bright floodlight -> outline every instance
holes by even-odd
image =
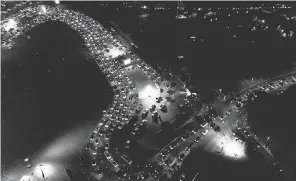
[[[4,25],[4,29],[7,31],[9,31],[11,29],[15,29],[17,26],[17,22],[13,19],[9,19],[7,23]]]
[[[59,4],[61,2],[58,0],[54,0],[55,4]]]
[[[111,56],[111,58],[116,58],[120,56],[125,54],[125,52],[115,47],[111,47],[113,48],[109,49],[109,52],[104,55],[109,56]]]
[[[241,141],[229,138],[225,140],[224,141],[224,154],[229,157],[236,158],[242,158],[246,157],[245,152],[245,144],[242,142]]]
[[[25,162],[28,162],[29,160],[28,156],[27,158],[24,159]]]
[[[45,14],[47,11],[45,6],[41,6],[41,9]]]
[[[129,58],[127,59],[126,59],[123,61],[125,66],[126,65],[127,65],[131,63],[131,59]]]
[[[186,91],[187,96],[190,96],[191,94],[191,93],[187,88]]]
[[[22,181],[30,181],[31,179],[31,177],[26,175],[22,175],[24,176],[19,180]]]
[[[233,157],[240,158],[245,156],[245,148],[244,144],[240,143],[236,141],[233,140],[228,142],[225,144],[224,150],[225,154],[226,155],[230,157]]]
[[[224,156],[231,159],[238,160],[243,160],[247,159],[246,150],[246,144],[242,141],[237,138],[232,134],[230,133],[226,133],[225,136],[220,135],[216,134],[214,139],[215,143],[219,150],[218,153],[222,155],[220,156]]]
[[[155,88],[151,86],[153,85],[147,85],[146,87],[139,92],[139,99],[143,99],[151,97],[149,98],[155,98],[159,96],[159,91]]]
[[[46,178],[54,174],[54,169],[52,165],[45,163],[47,164],[41,163],[43,164],[40,164],[36,166],[34,171],[35,173],[34,172],[35,176],[37,176],[39,178],[43,179],[43,175]]]

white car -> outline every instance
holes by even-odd
[[[168,147],[172,150],[178,146],[180,144],[176,141],[172,143],[172,144]]]
[[[107,151],[104,152],[104,153],[107,159],[111,159],[111,156],[109,152]]]
[[[203,133],[201,134],[205,135],[209,132],[208,131],[207,129],[201,132]]]
[[[112,165],[112,167],[113,165],[116,169],[118,166],[117,162],[112,159],[111,158],[110,162]]]
[[[209,124],[206,122],[205,122],[201,124],[201,127],[205,127]]]

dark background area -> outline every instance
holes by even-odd
[[[177,2],[167,2],[129,3],[130,7],[128,8],[120,2],[109,2],[103,7],[100,2],[83,3],[79,2],[69,3],[71,7],[80,11],[85,12],[107,26],[111,26],[110,21],[115,22],[125,34],[131,38],[139,48],[137,50],[147,63],[154,65],[159,64],[163,67],[171,68],[175,71],[179,71],[182,66],[186,66],[198,85],[207,92],[217,88],[223,88],[226,92],[230,92],[236,88],[238,81],[249,77],[266,78],[278,75],[294,66],[295,60],[296,35],[289,40],[282,38],[276,28],[280,23],[282,27],[287,27],[296,30],[296,23],[291,23],[281,16],[282,13],[293,14],[293,9],[280,10],[271,14],[262,13],[261,11],[250,11],[247,15],[244,10],[238,14],[234,11],[230,10],[221,13],[217,16],[220,22],[210,23],[208,18],[204,20],[204,15],[209,11],[198,12],[196,18],[182,19],[176,19],[177,9]],[[251,3],[224,3],[186,2],[183,4],[187,5],[189,14],[195,9],[201,8],[227,7],[232,8],[234,5],[238,7],[250,7]],[[269,28],[265,31],[259,31],[251,32],[249,26],[255,24],[251,20],[256,16],[260,19],[265,19]],[[153,10],[154,4],[164,4],[170,10]],[[148,9],[142,9],[140,4],[147,5]],[[176,59],[178,55],[183,55],[185,59]],[[196,42],[190,39],[191,36],[196,36]],[[142,18],[142,14],[148,14],[147,18]],[[232,29],[225,29],[227,24]],[[259,2],[251,4],[261,5]],[[242,25],[242,27],[237,27],[237,25]],[[237,38],[233,38],[234,33]],[[251,43],[252,39],[256,43]],[[230,18],[227,14],[231,14]]]
[[[296,86],[293,86],[283,93],[285,94],[277,95],[272,95],[264,93],[261,93],[257,100],[249,104],[247,108],[249,113],[248,120],[254,132],[260,135],[264,135],[272,137],[267,144],[274,148],[275,155],[278,159],[285,160],[293,164],[296,164],[296,159],[295,155],[296,151],[296,125],[295,118],[296,96]]]
[[[199,173],[195,180],[206,181],[226,180],[233,181],[239,180],[242,181],[250,181],[248,180],[261,181],[266,180],[273,181],[277,181],[278,179],[264,167],[262,163],[256,159],[252,159],[247,161],[240,162],[236,162],[219,157],[219,156],[208,153],[201,150],[196,150],[189,155],[184,162],[181,168],[174,176],[171,180],[177,181],[179,176],[183,173],[186,175],[185,181],[192,180],[197,173]]]
[[[2,134],[1,138],[2,144],[2,164],[9,164],[16,158],[25,158],[29,154],[33,153],[45,145],[58,134],[69,128],[77,123],[87,120],[99,119],[101,111],[112,101],[113,93],[108,82],[95,63],[85,58],[82,54],[82,46],[83,42],[79,35],[68,27],[68,26],[58,22],[47,22],[34,28],[28,34],[32,39],[24,39],[19,41],[21,51],[12,55],[10,60],[6,61],[2,64]]]

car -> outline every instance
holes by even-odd
[[[187,140],[189,138],[189,134],[187,134],[181,137],[182,142],[183,141]]]
[[[162,97],[157,97],[156,99],[157,101],[155,102],[160,103],[164,100],[163,99]]]
[[[97,150],[96,148],[93,152],[93,155],[97,155],[97,151],[95,150]]]
[[[203,122],[200,126],[203,127],[205,127],[209,124],[207,122]]]
[[[164,105],[160,107],[162,112],[166,113],[167,111],[167,107],[168,106]]]
[[[90,137],[90,140],[93,140],[94,139],[94,135],[93,133]]]
[[[236,107],[238,108],[240,108],[244,105],[240,102],[236,102]]]
[[[105,134],[105,140],[109,140],[111,136],[112,131],[110,130],[111,131],[107,131]]]
[[[169,158],[170,159],[165,160],[165,162],[163,162],[167,165],[171,165],[173,161]]]
[[[184,181],[186,177],[185,174],[183,174],[179,177],[179,181]]]
[[[217,125],[213,122],[213,123],[210,124],[210,127],[213,128]]]
[[[156,107],[156,105],[151,105],[150,107],[150,111],[151,113],[155,111]]]
[[[176,107],[179,109],[183,109],[184,107],[185,106],[181,104]]]
[[[110,119],[109,122],[106,123],[104,127],[105,127],[105,129],[109,128],[109,127],[111,123]]]
[[[136,112],[137,114],[141,112],[142,108],[140,108],[140,107],[136,109]]]
[[[175,148],[179,145],[179,142],[176,141],[172,143],[169,147],[171,150]]]
[[[117,168],[118,167],[118,163],[112,159],[110,159],[110,163],[111,163],[113,167]]]
[[[147,117],[149,112],[148,108],[147,110],[146,108],[142,114],[142,117],[143,119]]]
[[[176,170],[177,164],[175,161],[171,166],[170,164],[170,170],[173,171],[174,171],[175,168]]]
[[[189,144],[186,148],[188,150],[192,149],[190,148],[195,144],[193,142]]]
[[[221,131],[221,127],[217,125],[214,127],[214,131],[218,133],[219,132]]]
[[[194,128],[191,132],[194,134],[196,134],[199,129],[198,127],[196,128]]]
[[[152,117],[156,116],[157,117],[158,116],[158,112],[157,111],[153,111],[151,115],[152,115]]]
[[[108,151],[104,151],[104,154],[105,156],[108,160],[111,159],[111,156],[109,152]]]
[[[124,125],[124,123],[122,121],[118,127],[118,129],[122,129]]]
[[[186,155],[184,154],[186,153],[182,153],[181,155],[180,153],[179,159],[182,160],[184,159]]]
[[[193,141],[197,143],[198,143],[201,138],[200,136],[197,136],[195,140]]]
[[[124,161],[130,165],[132,164],[132,162],[126,155],[122,155],[121,157]]]
[[[203,133],[201,134],[205,135],[209,132],[208,131],[207,129],[201,132]]]
[[[210,116],[206,115],[205,117],[204,115],[204,121],[210,123],[208,122],[212,122],[212,118]]]
[[[105,147],[106,150],[109,149],[109,143],[107,143],[106,142]]]

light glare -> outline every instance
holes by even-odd
[[[111,58],[116,58],[120,56],[125,54],[125,52],[115,47],[112,48],[108,50],[110,51],[106,53],[105,56],[111,56]]]
[[[152,87],[151,85],[147,85],[144,89],[143,88],[139,94],[139,99],[144,99],[149,97],[154,98],[156,98],[159,94],[158,90],[157,89]]]
[[[15,29],[17,26],[17,22],[13,19],[9,19],[7,23],[4,25],[4,29],[7,31],[9,31],[11,29]]]
[[[19,180],[22,181],[30,181],[31,179],[31,177],[27,175],[23,175],[23,177]]]
[[[44,176],[47,177],[48,177],[54,174],[54,169],[52,165],[50,164],[45,163],[45,164],[43,163],[41,164],[40,164],[36,166],[34,172],[35,170],[35,175],[40,178],[42,179],[43,178],[43,174],[44,172]]]
[[[131,59],[130,58],[125,60],[124,61],[124,65],[127,65],[131,63]]]
[[[187,96],[190,96],[191,94],[191,93],[187,88],[186,91]]]
[[[227,142],[226,141],[224,148],[225,155],[229,156],[230,157],[234,157],[239,158],[244,157],[245,153],[245,148],[243,144],[237,141],[231,140]]]
[[[41,9],[45,14],[46,12],[47,11],[45,6],[41,6]]]

